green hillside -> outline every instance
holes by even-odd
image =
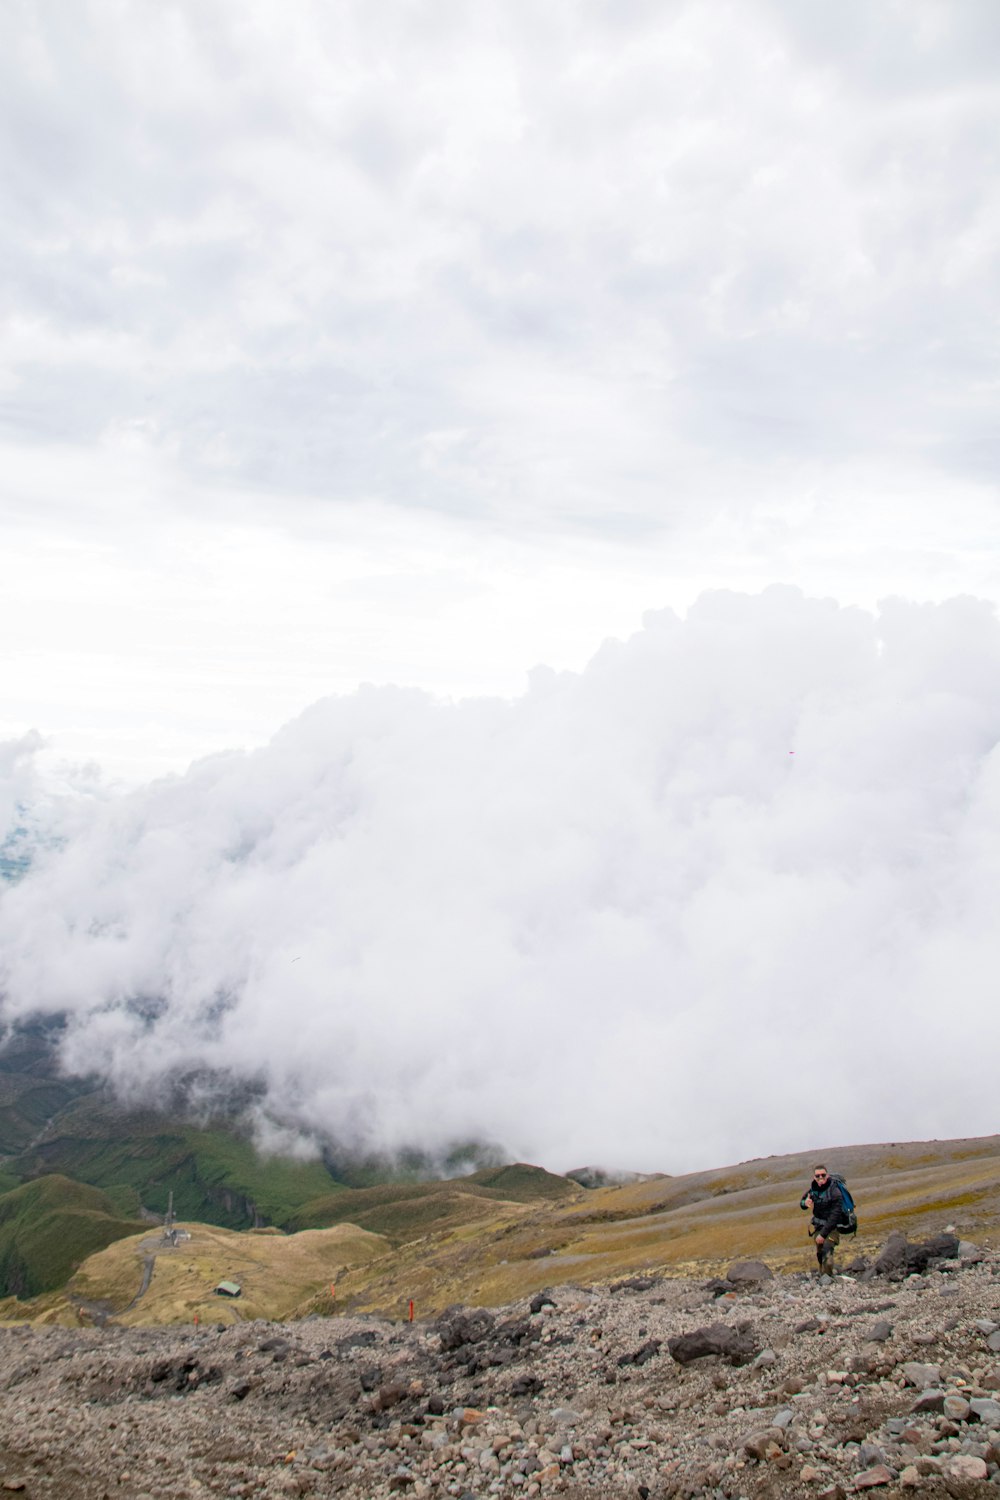
[[[49,1176],[18,1186],[0,1196],[0,1296],[34,1296],[60,1287],[87,1257],[120,1238],[136,1234],[142,1225],[119,1217],[111,1200],[104,1193],[61,1176]]]
[[[550,1200],[578,1196],[578,1185],[565,1177],[551,1173],[539,1167],[523,1163],[514,1163],[480,1170],[460,1181],[503,1201],[527,1203],[536,1200]]]
[[[53,1065],[52,1051],[47,1030],[38,1027],[20,1033],[6,1041],[0,1052],[0,1157],[14,1155],[26,1149],[47,1125],[76,1099],[93,1088],[93,1084],[85,1080],[60,1078]]]
[[[171,1195],[177,1217],[234,1229],[274,1225],[284,1229],[321,1227],[351,1221],[401,1241],[429,1231],[481,1217],[472,1200],[519,1203],[559,1199],[578,1190],[565,1179],[523,1164],[503,1165],[497,1149],[475,1140],[459,1142],[443,1160],[414,1149],[389,1156],[332,1151],[324,1160],[307,1161],[260,1156],[239,1125],[248,1100],[235,1101],[206,1125],[193,1125],[181,1101],[175,1110],[125,1109],[92,1080],[64,1078],[58,1068],[59,1019],[26,1025],[0,1043],[0,1190],[55,1174],[102,1190],[119,1219],[135,1219],[143,1211],[165,1215]]]
[[[309,1201],[292,1217],[287,1227],[293,1230],[322,1227],[349,1221],[398,1245],[430,1231],[466,1223],[488,1215],[487,1204],[556,1201],[577,1195],[577,1185],[537,1167],[518,1164],[509,1167],[491,1168],[463,1177],[444,1181],[393,1183],[358,1189],[347,1189]]]
[[[301,1206],[322,1194],[335,1195],[338,1187],[321,1161],[306,1162],[259,1156],[251,1142],[222,1127],[202,1129],[152,1113],[122,1110],[102,1096],[90,1095],[69,1106],[39,1142],[6,1165],[23,1180],[54,1172],[105,1190],[120,1213],[137,1215],[140,1205],[153,1213],[165,1214],[172,1191],[176,1215],[235,1229],[271,1223],[283,1226]]]

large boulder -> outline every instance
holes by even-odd
[[[731,1363],[739,1365],[747,1363],[761,1351],[749,1324],[743,1323],[735,1327],[719,1322],[668,1339],[668,1351],[675,1361],[682,1365],[686,1365],[698,1359],[713,1356],[727,1358]]]
[[[909,1274],[922,1273],[940,1261],[957,1259],[960,1243],[956,1235],[946,1232],[935,1235],[920,1243],[910,1243],[904,1233],[893,1230],[872,1268],[873,1274],[893,1280],[900,1280]]]
[[[907,1249],[908,1243],[906,1235],[899,1231],[892,1231],[889,1236],[884,1247],[874,1262],[873,1274],[893,1279],[901,1278],[907,1274]]]
[[[457,1310],[450,1310],[443,1314],[437,1325],[437,1330],[440,1335],[440,1345],[442,1352],[453,1351],[466,1345],[479,1343],[493,1333],[495,1321],[492,1315],[484,1309],[476,1309],[471,1311]]]
[[[747,1260],[732,1264],[726,1274],[726,1280],[735,1288],[753,1287],[773,1279],[774,1274],[768,1266],[759,1260]]]

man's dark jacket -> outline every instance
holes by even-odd
[[[848,1221],[838,1184],[831,1178],[825,1184],[819,1185],[814,1178],[807,1193],[803,1197],[799,1206],[806,1208],[805,1198],[810,1195],[813,1201],[812,1218],[814,1232],[826,1238],[832,1230],[842,1227]]]

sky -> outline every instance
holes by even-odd
[[[149,1088],[164,1057],[189,1067],[195,1049],[266,1085],[260,1132],[344,1130],[391,1145],[478,1128],[552,1165],[667,1166],[816,1140],[814,988],[837,1014],[875,1027],[848,1091],[853,1136],[960,1133],[993,1127],[933,1033],[949,953],[974,1027],[995,1025],[978,984],[980,898],[997,876],[973,819],[994,815],[991,702],[966,661],[994,686],[1000,567],[1000,13],[992,0],[799,0],[329,4],[15,0],[0,13],[0,557],[0,846],[41,845],[36,870],[0,898],[4,1010],[74,1006],[78,1059]],[[912,1074],[943,1068],[933,1105],[885,1091],[899,1050]],[[346,1052],[323,1088],[299,1054],[310,1038]],[[698,1084],[723,1101],[713,1133],[691,1140]],[[507,1015],[511,1052],[498,1060],[485,1018]],[[302,1027],[299,1051],[283,1035],[286,1007]],[[787,826],[815,832],[809,860]]]

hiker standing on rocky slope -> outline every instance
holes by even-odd
[[[853,1199],[845,1200],[843,1179],[836,1174],[831,1175],[821,1163],[814,1168],[813,1179],[807,1192],[800,1201],[800,1208],[812,1212],[811,1232],[815,1240],[819,1273],[832,1275],[834,1250],[839,1241],[841,1230],[850,1229]]]

